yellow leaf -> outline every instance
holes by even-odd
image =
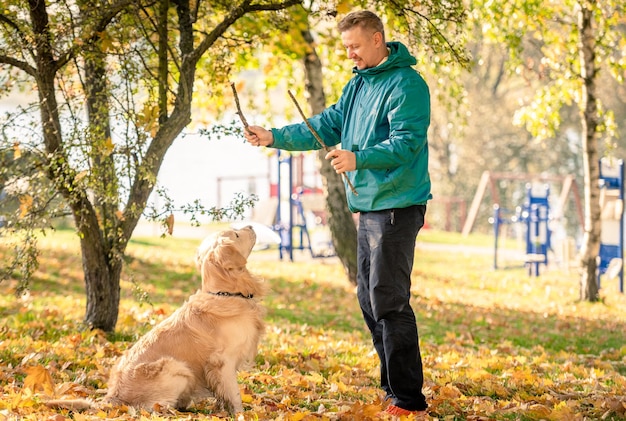
[[[34,392],[38,390],[43,390],[46,395],[53,396],[55,388],[53,380],[49,372],[45,367],[40,365],[36,366],[25,368],[27,375],[24,381],[24,387],[28,388]]]
[[[342,0],[337,3],[336,8],[337,12],[340,14],[346,14],[350,12],[352,8],[352,6],[351,1],[347,0]]]
[[[13,145],[13,157],[15,161],[21,157],[21,151],[20,147],[19,142],[14,142]]]
[[[158,127],[158,120],[159,110],[158,106],[154,106],[149,103],[145,103],[143,108],[140,114],[138,119],[138,123],[143,127],[145,131],[149,133],[153,136],[155,135]]]
[[[562,401],[555,405],[551,413],[546,417],[552,420],[570,420],[575,419],[575,414],[570,406],[575,404],[571,401]]]
[[[77,182],[79,182],[87,176],[87,171],[82,171],[78,173],[77,172],[76,178],[75,178]]]
[[[442,397],[444,397],[451,400],[457,399],[462,395],[459,390],[455,387],[454,386],[444,385],[439,390],[438,394]]]
[[[249,394],[243,393],[241,395],[242,402],[245,403],[252,403],[253,401],[253,396]]]
[[[20,203],[20,212],[19,216],[20,218],[24,218],[28,213],[32,207],[33,201],[33,199],[31,195],[25,194],[26,195],[21,195],[19,199]]]
[[[381,412],[382,408],[380,404],[363,404],[359,402],[355,402],[350,409],[346,415],[350,415],[351,419],[378,419],[377,415]]]
[[[166,222],[167,230],[168,234],[171,235],[173,234],[174,224],[174,216],[175,215],[171,214],[166,218]]]
[[[108,157],[114,150],[114,145],[111,137],[108,137],[105,142],[103,146],[103,155]]]
[[[545,405],[539,404],[533,404],[529,406],[527,411],[534,416],[544,419],[550,416],[551,412],[552,412],[550,408]]]
[[[300,421],[304,419],[310,412],[306,411],[307,412],[299,412],[292,414],[289,415],[288,418],[289,421]]]
[[[101,419],[109,419],[109,417],[108,413],[100,409],[96,415],[96,416]]]
[[[97,33],[100,37],[101,44],[101,49],[106,52],[106,51],[112,50],[114,45],[112,37],[110,36],[108,32],[105,31]]]
[[[72,419],[75,421],[88,421],[88,419],[86,415],[79,412],[73,412],[72,415]]]
[[[338,381],[333,383],[332,382],[330,390],[333,392],[337,392],[344,393],[349,390],[348,386],[343,383],[344,382]]]
[[[324,377],[319,373],[315,372],[311,372],[309,375],[305,376],[305,378],[315,384],[323,384],[325,381]]]
[[[244,90],[245,86],[245,81],[241,80],[243,81],[240,81],[235,84],[235,88],[237,92],[240,92]]]

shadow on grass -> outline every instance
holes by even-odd
[[[467,346],[495,346],[507,341],[514,346],[530,349],[539,346],[550,352],[569,352],[598,355],[608,349],[619,349],[624,346],[625,323],[620,320],[611,321],[507,308],[503,305],[476,306],[449,300],[428,298],[424,295],[413,295],[412,302],[416,315],[421,341],[442,345],[454,337],[463,338]],[[276,269],[280,265],[279,272],[290,276],[277,275],[269,270],[264,271],[266,280],[270,283],[271,293],[264,299],[269,323],[279,325],[286,322],[331,330],[350,332],[362,332],[363,338],[369,339],[359,308],[354,287],[347,282],[325,282],[324,276],[332,277],[337,275],[322,274],[315,280],[309,275],[320,268],[319,263],[295,264],[277,262],[255,262],[259,267]],[[137,242],[150,249],[150,253],[130,252],[122,281],[130,282],[145,292],[148,301],[155,304],[166,303],[175,307],[180,305],[200,287],[201,279],[190,257],[183,263],[175,256],[168,258],[174,248],[155,240]],[[49,311],[55,311],[52,296],[75,296],[76,300],[84,297],[80,256],[70,250],[58,250],[43,257],[33,287],[32,295],[46,300],[52,307]],[[454,288],[458,280],[434,273],[425,274],[418,271],[416,277],[426,276],[434,283]],[[36,334],[34,323],[39,317],[34,309],[20,309],[20,317],[33,328],[28,334]],[[17,310],[0,306],[0,315],[4,317],[15,315]],[[125,284],[123,291],[124,299],[137,300]],[[184,245],[192,251],[197,241]],[[3,294],[8,292],[6,284],[0,284]],[[499,294],[496,287],[487,294]],[[119,338],[126,339],[130,335],[124,334]],[[186,251],[181,254],[188,257],[190,252]]]
[[[597,355],[609,349],[619,349],[624,346],[624,335],[626,323],[619,321],[598,320],[554,314],[511,309],[503,307],[485,307],[433,300],[414,295],[411,302],[415,312],[421,340],[437,344],[449,342],[451,336],[463,338],[466,345],[494,347],[506,342],[518,347],[529,349],[541,347],[548,352],[568,352]],[[298,324],[305,324],[315,327],[350,332],[363,331],[364,337],[368,337],[353,288],[316,283],[294,281],[287,278],[275,278],[270,280],[273,292],[266,300],[269,322],[279,324],[283,321]],[[604,306],[598,302],[595,306]]]

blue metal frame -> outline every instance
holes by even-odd
[[[276,223],[272,229],[279,234],[281,241],[279,248],[279,256],[282,261],[284,253],[288,253],[289,260],[293,262],[293,249],[308,250],[313,258],[324,257],[330,257],[332,254],[315,254],[312,248],[303,207],[299,193],[293,193],[293,176],[292,157],[290,153],[282,153],[279,149],[277,152],[278,163],[277,178],[277,190],[278,198]],[[287,166],[288,176],[288,183],[287,187],[289,197],[288,204],[289,208],[287,222],[282,219],[281,206],[283,191],[281,168],[283,164]],[[294,246],[294,230],[299,229],[299,244]],[[299,222],[294,222],[297,214]]]
[[[288,253],[289,260],[293,262],[293,206],[291,196],[291,187],[293,183],[292,164],[292,156],[287,153],[283,153],[278,149],[277,154],[277,196],[278,194],[276,223],[273,228],[279,234],[281,242],[278,247],[279,251],[279,257],[282,261],[284,253]],[[288,204],[288,221],[283,221],[282,216],[282,206],[283,184],[282,167],[284,163],[288,169],[288,185],[287,185],[289,197]]]
[[[529,270],[529,275],[538,277],[540,264],[548,265],[548,251],[551,246],[551,233],[549,225],[550,212],[549,199],[549,185],[544,185],[542,191],[538,192],[533,190],[533,186],[529,183],[527,186],[527,200],[524,206],[524,215],[527,228],[526,233],[526,264]]]

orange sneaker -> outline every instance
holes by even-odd
[[[393,404],[391,404],[385,409],[384,413],[389,415],[398,416],[398,417],[403,416],[413,415],[420,416],[425,416],[427,411],[423,410],[419,411],[417,410],[411,411],[397,406]]]

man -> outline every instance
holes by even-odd
[[[341,143],[341,150],[332,150],[325,155],[337,173],[348,175],[357,193],[346,190],[349,210],[359,212],[358,243],[358,300],[380,361],[381,386],[390,402],[385,412],[396,416],[425,413],[427,403],[422,392],[423,374],[415,316],[409,302],[416,235],[423,226],[427,200],[431,199],[428,160],[427,132],[430,121],[430,100],[428,87],[423,79],[412,67],[417,61],[399,41],[386,43],[382,21],[371,11],[357,11],[349,14],[340,21],[338,28],[349,58],[355,62],[354,76],[345,87],[338,102],[310,119],[310,123],[329,147]],[[321,148],[307,126],[301,123],[266,130],[258,126],[251,126],[245,136],[249,144],[289,150],[308,150]]]

